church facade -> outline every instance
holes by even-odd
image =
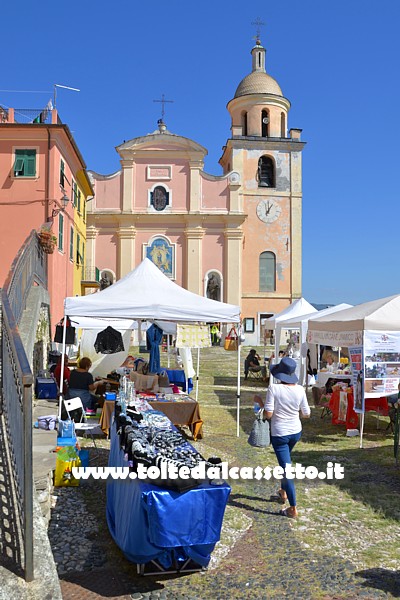
[[[265,50],[258,38],[252,52],[252,72],[242,80],[227,107],[231,117],[231,137],[227,140],[220,162],[223,174],[218,176],[207,174],[203,169],[206,149],[194,141],[170,132],[162,119],[153,133],[127,141],[115,148],[120,155],[121,169],[108,176],[89,171],[95,196],[87,204],[87,267],[98,267],[104,277],[112,282],[124,276],[138,265],[147,256],[169,277],[180,285],[196,293],[241,306],[247,344],[263,344],[264,318],[280,311],[301,295],[302,150],[305,144],[300,140],[301,129],[288,129],[289,101],[285,98],[278,84],[265,70]]]

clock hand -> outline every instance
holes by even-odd
[[[270,213],[272,206],[273,205],[268,202],[268,204],[266,208],[266,215],[268,215]]]

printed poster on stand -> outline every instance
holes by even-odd
[[[400,380],[400,332],[390,332],[366,331],[364,335],[365,376],[365,394],[371,394],[383,396],[387,396],[397,393]]]
[[[356,413],[361,413],[365,411],[364,385],[363,368],[363,346],[349,346],[348,349],[351,363],[352,373],[352,382],[354,402],[354,409]]]

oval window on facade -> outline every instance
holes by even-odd
[[[156,211],[163,211],[169,203],[169,194],[163,186],[157,186],[151,194],[151,203]]]

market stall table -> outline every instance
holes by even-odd
[[[224,513],[231,487],[225,483],[217,486],[210,485],[208,481],[183,493],[152,485],[136,479],[116,480],[109,478],[107,482],[107,502],[106,513],[109,530],[114,540],[123,552],[127,559],[141,566],[155,560],[166,570],[177,565],[182,567],[190,561],[201,567],[207,566],[215,545],[219,541]],[[111,442],[109,460],[109,467],[129,467],[121,447],[114,423],[111,429]]]
[[[335,373],[327,371],[318,371],[317,376],[317,387],[324,387],[329,379],[334,379],[340,381],[347,380],[350,384],[352,377],[351,373]]]
[[[188,426],[195,441],[203,437],[202,428],[203,422],[200,415],[199,403],[186,395],[182,398],[176,397],[164,400],[148,398],[149,403],[153,409],[163,412],[170,420],[176,426],[184,425]]]
[[[109,432],[112,419],[112,416],[114,412],[115,406],[115,400],[105,400],[103,405],[102,412],[100,418],[99,424],[101,429],[106,436],[109,437]]]
[[[329,401],[329,407],[332,413],[332,424],[341,424],[345,423],[347,429],[358,428],[358,414],[354,410],[354,402],[353,391],[334,390]],[[388,405],[386,397],[381,397],[379,398],[365,398],[365,411],[367,412],[371,411],[386,416],[388,415]]]

